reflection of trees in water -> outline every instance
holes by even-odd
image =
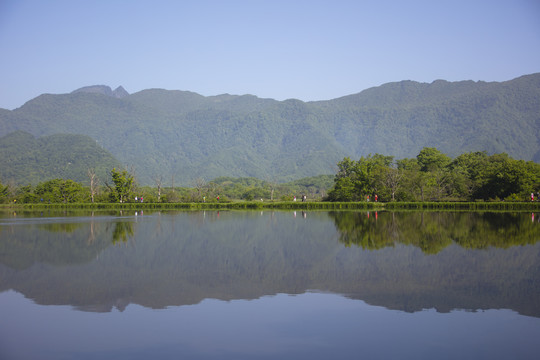
[[[393,246],[396,240],[396,226],[393,217],[385,220],[379,224],[379,212],[330,212],[329,215],[334,220],[336,227],[339,232],[339,240],[347,246],[355,245],[367,249],[379,249],[388,246]]]
[[[134,233],[133,224],[132,222],[121,221],[115,223],[115,227],[112,234],[112,243],[115,244],[119,243],[120,241],[124,243],[128,241],[128,239],[133,237]]]
[[[334,221],[336,227],[339,232],[339,240],[347,246],[355,245],[365,249],[374,250],[393,246],[398,243],[416,246],[428,254],[435,254],[454,242],[465,248],[476,249],[484,249],[490,247],[506,248],[517,245],[534,244],[540,239],[540,225],[532,221],[529,213],[465,212],[330,212],[330,216]]]
[[[84,225],[83,224],[77,223],[49,223],[51,224],[46,224],[40,225],[40,228],[52,232],[56,232],[71,233],[80,228]]]

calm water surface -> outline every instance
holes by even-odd
[[[540,214],[523,213],[421,212],[220,212],[139,213],[0,213],[0,359],[323,359],[365,358],[370,359],[537,359],[540,355]]]

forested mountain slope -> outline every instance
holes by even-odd
[[[0,180],[7,182],[13,182],[18,185],[36,184],[47,179],[62,178],[84,183],[89,183],[88,170],[93,169],[98,178],[104,181],[108,181],[110,168],[121,166],[121,163],[108,152],[95,143],[90,137],[83,135],[70,135],[58,134],[41,137],[36,139],[32,134],[18,131],[0,138]]]
[[[201,177],[209,180],[219,176],[245,177],[250,176],[276,181],[286,181],[314,175],[335,173],[335,164],[345,156],[356,158],[373,152],[400,158],[416,156],[423,147],[435,147],[452,157],[467,151],[507,152],[513,158],[540,161],[540,74],[533,74],[505,82],[448,82],[439,80],[430,84],[407,81],[386,84],[360,93],[328,101],[306,102],[292,100],[279,101],[251,96],[222,95],[206,97],[192,92],[151,89],[129,95],[122,87],[114,91],[102,86],[85,87],[70,94],[55,95],[47,94],[39,96],[13,111],[0,109],[0,137],[21,129],[37,137],[59,133],[88,135],[127,166],[134,166],[139,183],[152,185],[152,179],[159,175],[178,184],[192,185],[194,179]]]

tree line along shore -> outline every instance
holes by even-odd
[[[196,203],[147,203],[52,203],[0,204],[0,210],[11,210],[19,212],[52,211],[72,212],[76,213],[82,211],[126,211],[130,212],[149,211],[174,211],[207,210],[213,211],[226,210],[262,210],[319,211],[347,211],[364,210],[369,212],[386,211],[519,211],[529,211],[536,212],[540,211],[540,202],[508,202],[504,201],[494,202],[398,202],[386,203],[348,202],[334,202],[312,201],[303,202],[281,201],[270,202],[252,201],[227,201],[229,202]]]
[[[66,204],[105,206],[135,204],[140,207],[153,206],[164,208],[215,207],[240,208],[244,207],[321,208],[412,208],[420,206],[454,208],[458,207],[475,208],[489,207],[488,203],[516,204],[521,202],[533,204],[539,201],[540,193],[540,164],[530,161],[516,160],[504,153],[489,155],[485,152],[469,152],[452,159],[435,148],[426,147],[414,158],[396,160],[391,156],[376,154],[353,160],[347,157],[338,163],[336,174],[311,177],[284,184],[253,178],[239,178],[221,177],[208,182],[200,178],[195,180],[192,187],[165,186],[163,179],[155,177],[155,186],[139,186],[133,173],[127,170],[111,169],[109,179],[101,181],[92,169],[88,169],[88,181],[84,184],[68,179],[53,179],[34,185],[18,186],[0,183],[0,204],[10,205],[29,204],[41,205]]]

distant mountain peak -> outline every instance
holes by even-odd
[[[72,93],[78,93],[82,92],[87,93],[99,93],[108,96],[112,96],[112,90],[109,86],[103,85],[93,85],[91,86],[86,86],[73,91]]]
[[[118,98],[122,98],[127,96],[130,94],[121,86],[117,87],[114,91],[109,86],[103,85],[91,85],[93,86],[88,86],[80,88],[71,93],[81,93],[79,92],[88,93],[96,93],[112,97]]]
[[[113,96],[117,98],[122,98],[130,95],[122,86],[118,86],[112,93],[112,97]]]

